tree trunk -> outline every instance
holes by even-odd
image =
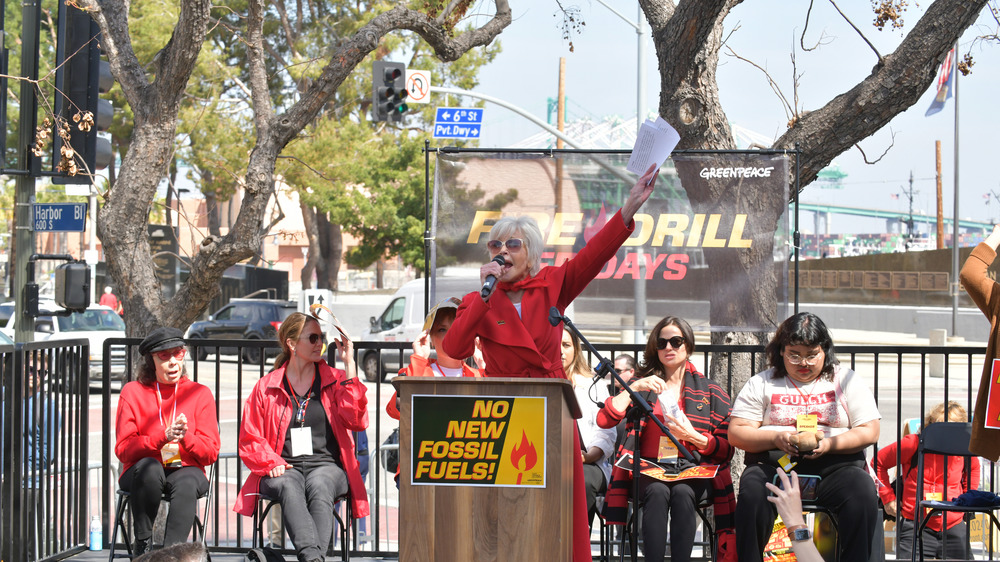
[[[316,211],[300,200],[300,208],[303,218],[303,222],[308,244],[306,259],[300,274],[302,287],[304,289],[308,289],[312,288],[312,280],[317,268],[317,263],[320,252],[320,247],[318,229],[316,222]]]
[[[331,222],[329,230],[329,238],[327,242],[329,251],[325,259],[327,264],[328,287],[335,292],[339,290],[339,283],[338,279],[340,266],[342,262],[343,244],[342,226]]]
[[[317,279],[317,288],[326,289],[330,289],[329,276],[330,262],[329,258],[331,249],[330,247],[331,235],[331,224],[326,213],[322,212],[316,212],[316,224],[318,240],[318,245],[320,257],[317,261],[316,271]]]

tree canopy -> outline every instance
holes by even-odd
[[[507,0],[495,0],[479,7],[493,12],[475,19],[480,25],[466,23],[470,3],[434,1],[400,4],[389,2],[238,2],[220,6],[202,0],[143,3],[142,8],[123,2],[78,1],[101,26],[103,46],[132,118],[126,150],[98,218],[98,234],[104,247],[110,272],[121,287],[130,334],[142,334],[154,325],[187,326],[218,292],[218,281],[227,267],[256,255],[267,232],[266,210],[278,177],[307,173],[287,166],[300,154],[323,148],[307,146],[317,139],[346,160],[376,158],[395,137],[376,138],[360,146],[346,144],[364,133],[365,90],[368,62],[391,53],[400,37],[412,37],[411,53],[445,63],[454,62],[470,51],[490,44],[512,20]],[[190,263],[190,277],[170,301],[164,301],[153,273],[147,236],[148,217],[134,210],[148,208],[179,154],[190,163],[204,190],[219,199],[242,190],[238,216],[227,234],[207,236]],[[413,168],[362,170],[362,165],[344,170],[386,184],[386,193],[378,193],[383,186],[365,186],[372,198],[345,182],[337,182],[330,193],[341,192],[345,197],[330,197],[304,183],[306,200],[343,219],[355,205],[373,213],[359,229],[370,228],[380,206],[393,203],[389,185],[413,185]],[[398,226],[387,229],[385,249],[414,229],[408,219],[391,221]],[[151,29],[142,42],[135,40],[140,26],[153,25],[163,32],[158,41]],[[478,66],[472,63],[449,78],[460,84]],[[413,156],[415,142],[406,142],[393,152]],[[330,186],[329,176],[319,169],[313,180]],[[475,56],[489,58],[489,49]],[[178,150],[177,137],[186,139]],[[321,134],[331,128],[336,135]]]

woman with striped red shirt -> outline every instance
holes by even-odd
[[[654,413],[681,444],[700,458],[703,464],[722,465],[714,479],[687,479],[669,483],[643,476],[639,483],[639,498],[642,505],[642,527],[645,560],[662,561],[665,556],[668,519],[670,531],[671,560],[685,562],[690,559],[696,529],[698,504],[711,498],[715,505],[716,532],[720,536],[718,560],[731,559],[734,500],[732,482],[728,465],[734,451],[728,441],[727,432],[731,405],[729,396],[720,386],[697,371],[688,360],[694,350],[694,336],[690,325],[684,319],[667,316],[652,329],[644,353],[644,357],[630,386],[652,406]],[[627,419],[626,436],[619,449],[618,456],[638,450],[641,457],[656,461],[683,456],[655,423],[650,423],[632,403],[630,395],[624,391],[607,399],[596,420],[601,427],[614,427],[623,419]],[[615,467],[606,497],[605,518],[612,524],[624,522],[628,498],[632,490],[631,471]]]

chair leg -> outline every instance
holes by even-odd
[[[126,510],[129,506],[129,496],[120,494],[117,501],[115,516],[110,544],[109,562],[113,562],[115,555],[115,545],[117,541],[117,535],[120,528],[123,537],[128,555],[131,560],[132,556],[132,547],[130,537],[123,519]]]

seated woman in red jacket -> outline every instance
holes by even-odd
[[[413,343],[413,352],[407,365],[399,370],[398,376],[482,377],[479,370],[469,366],[465,361],[451,357],[441,348],[441,342],[455,318],[457,307],[461,304],[461,300],[451,296],[432,308],[426,317],[421,334]],[[400,415],[397,395],[395,392],[386,404],[386,412],[397,421]],[[432,347],[436,352],[437,360],[429,358]]]
[[[369,504],[355,453],[352,431],[364,431],[368,424],[366,388],[357,378],[352,343],[346,338],[335,341],[339,356],[347,371],[331,368],[323,359],[323,333],[316,318],[294,312],[282,322],[278,334],[282,352],[275,361],[275,369],[256,382],[245,405],[239,438],[238,456],[252,473],[242,488],[233,510],[247,516],[252,515],[258,493],[277,499],[282,508],[282,517],[300,562],[324,561],[332,532],[334,500],[349,491],[353,517],[360,518],[369,515]]]
[[[717,560],[732,560],[733,549],[731,542],[735,501],[729,467],[735,449],[729,444],[727,432],[731,406],[730,397],[719,385],[696,370],[689,360],[694,350],[694,334],[688,322],[680,318],[669,316],[660,320],[651,331],[642,360],[629,386],[652,406],[653,412],[681,444],[690,451],[699,453],[704,464],[721,465],[714,479],[689,479],[668,483],[646,476],[640,477],[639,486],[645,561],[664,561],[669,520],[671,561],[690,561],[698,518],[697,504],[712,498],[715,509],[716,531],[721,538]],[[676,458],[681,454],[658,426],[639,413],[626,390],[608,398],[597,416],[597,425],[610,428],[627,418],[626,437],[617,455],[639,451],[640,456],[656,461],[664,457]],[[615,466],[606,496],[605,516],[610,524],[623,524],[632,484],[632,472]]]
[[[134,537],[133,556],[150,551],[153,523],[162,497],[167,496],[170,505],[164,535],[164,547],[187,541],[195,518],[197,498],[206,493],[209,485],[204,468],[217,460],[220,444],[215,400],[209,388],[187,378],[184,363],[186,350],[181,329],[162,327],[153,330],[137,347],[142,359],[136,380],[123,385],[117,408],[115,453],[123,465],[119,486],[130,493],[133,517]]]
[[[886,515],[897,516],[896,538],[896,559],[910,559],[912,554],[914,524],[918,478],[916,453],[920,434],[914,433],[903,436],[899,443],[893,443],[881,449],[872,461],[879,484],[878,493],[883,502]],[[970,472],[966,473],[964,459],[960,457],[949,458],[945,468],[942,455],[926,455],[924,463],[924,493],[927,499],[951,500],[970,489],[977,489],[980,478],[980,466],[976,458],[970,464]],[[944,526],[941,514],[929,521],[922,534],[924,558],[971,559],[971,549],[962,513],[949,512]],[[963,422],[969,421],[966,410],[957,402],[949,401],[935,406],[929,411],[924,421],[925,425],[942,421]],[[901,507],[888,474],[889,468],[896,468],[896,476],[903,478]],[[897,448],[900,460],[897,466]],[[947,490],[943,488],[947,480]]]

